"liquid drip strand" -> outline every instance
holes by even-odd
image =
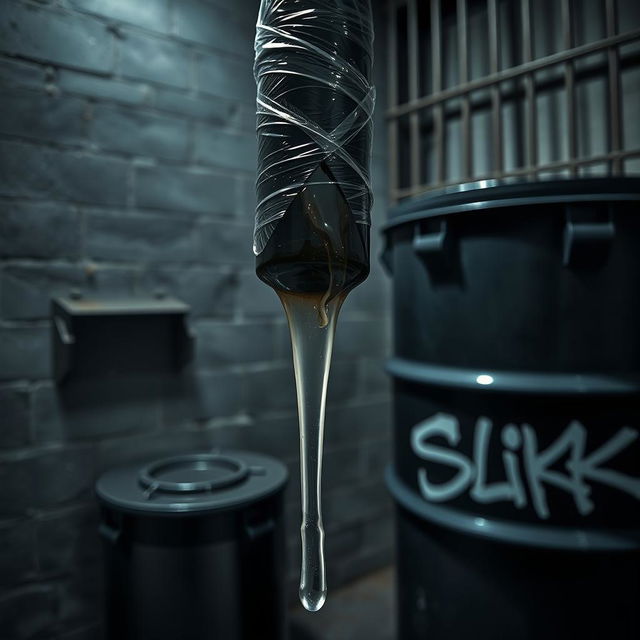
[[[348,292],[368,275],[368,228],[355,224],[349,206],[326,166],[320,165],[277,226],[263,252],[257,258],[257,272],[260,278],[275,289],[281,300],[287,316],[292,344],[299,418],[302,501],[302,563],[299,595],[303,606],[310,611],[318,611],[325,602],[327,590],[324,557],[324,533],[321,510],[321,476],[326,396],[335,330],[339,311]]]
[[[301,602],[308,611],[318,611],[324,603],[327,591],[324,557],[324,533],[321,510],[321,475],[326,394],[336,322],[342,299],[334,299],[322,309],[322,296],[310,297],[279,293],[288,317],[291,335],[297,391],[300,431],[300,454],[302,497],[302,522],[301,526],[302,560],[299,594]]]

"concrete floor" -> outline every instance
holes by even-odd
[[[390,567],[370,574],[340,589],[329,592],[327,600],[322,609],[316,613],[310,613],[304,610],[299,603],[290,610],[291,629],[291,640],[394,640],[395,621],[394,616],[395,605],[394,600],[394,569]]]

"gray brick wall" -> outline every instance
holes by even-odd
[[[286,496],[291,595],[295,593],[299,559],[299,507],[297,423],[290,348],[283,314],[275,294],[255,278],[251,249],[255,156],[252,50],[257,0],[3,0],[0,12],[0,444],[0,634],[1,638],[99,638],[102,615],[102,577],[93,484],[99,473],[114,466],[170,454],[219,447],[240,447],[268,453],[283,459],[293,474]],[[388,285],[376,260],[381,245],[374,231],[372,277],[347,300],[338,330],[327,417],[324,493],[329,584],[332,588],[391,560],[390,503],[382,483],[382,470],[389,456],[389,386],[381,367],[389,345]],[[51,373],[49,304],[51,296],[75,289],[103,296],[147,295],[160,288],[190,304],[197,341],[195,360],[185,372],[163,381],[139,375],[117,380],[82,380],[66,390],[55,384]],[[377,226],[383,221],[386,197],[384,131],[384,15],[378,18],[376,70],[379,95],[373,163],[376,203],[372,218]]]

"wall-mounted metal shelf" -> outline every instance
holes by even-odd
[[[189,305],[175,298],[159,296],[155,297],[110,299],[83,297],[79,296],[57,297],[52,300],[52,339],[53,369],[56,379],[60,382],[69,377],[109,375],[129,373],[159,373],[180,370],[192,359],[195,337],[188,323]]]

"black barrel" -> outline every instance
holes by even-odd
[[[393,275],[395,352],[387,367],[394,380],[395,452],[386,479],[397,504],[398,622],[400,640],[488,640],[631,639],[640,637],[640,477],[640,179],[623,178],[571,180],[513,184],[478,184],[404,203],[391,212],[383,258]]]
[[[286,637],[285,562],[285,539],[283,527],[283,491],[287,478],[286,467],[273,458],[241,451],[230,451],[223,454],[196,454],[171,457],[142,467],[136,466],[109,471],[98,480],[96,490],[102,512],[100,531],[104,540],[107,602],[106,617],[108,640],[202,640],[209,637],[230,640],[282,640]]]

